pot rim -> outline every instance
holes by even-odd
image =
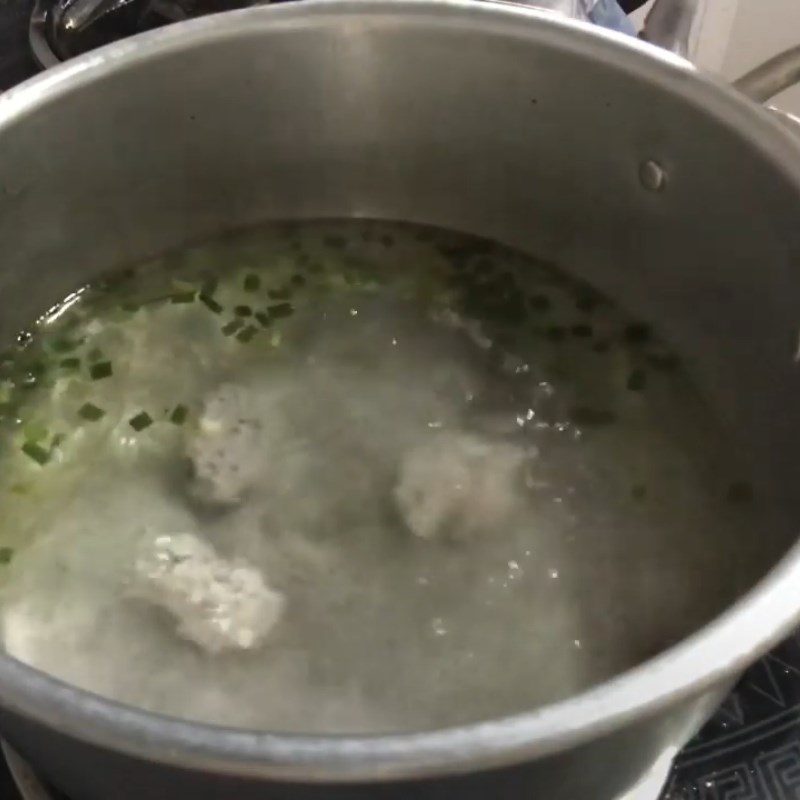
[[[6,655],[0,653],[0,703],[9,710],[76,739],[139,758],[190,769],[290,781],[373,781],[459,773],[529,760],[573,747],[722,684],[783,638],[800,618],[800,544],[796,544],[751,591],[703,628],[652,659],[566,700],[508,717],[420,733],[351,736],[282,734],[227,728],[179,720],[129,707],[68,685]],[[700,72],[685,60],[636,39],[528,7],[492,0],[305,0],[300,4],[254,7],[181,23],[100,48],[39,75],[0,96],[0,129],[19,123],[42,106],[116,72],[159,56],[256,31],[275,31],[347,17],[360,20],[391,17],[394,24],[410,23],[479,29],[486,33],[575,52],[630,70],[713,115],[748,139],[752,147],[774,162],[800,190],[800,145],[768,114],[733,89]]]

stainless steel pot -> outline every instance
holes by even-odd
[[[800,310],[800,142],[766,111],[676,57],[649,45],[527,9],[504,4],[383,0],[307,2],[210,17],[112,46],[59,67],[0,97],[0,335],[6,335],[109,263],[129,262],[215,231],[265,218],[358,215],[427,222],[488,236],[557,260],[660,326],[682,352],[692,353],[696,377],[755,463],[775,513],[753,572],[755,588],[712,624],[651,661],[578,697],[514,717],[436,732],[384,737],[302,737],[221,729],[157,717],[70,688],[7,657],[0,657],[0,730],[44,774],[82,800],[189,798],[373,798],[534,797],[549,800],[610,800],[635,782],[659,757],[684,743],[744,667],[788,631],[800,615],[800,550],[794,544],[800,511],[800,369],[795,358]],[[722,562],[700,594],[727,580]]]

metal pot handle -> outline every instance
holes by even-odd
[[[795,46],[775,56],[764,63],[751,70],[734,82],[734,86],[755,101],[763,103],[788,88],[800,82],[800,46]]]
[[[648,14],[641,34],[641,38],[685,58],[690,58],[692,46],[692,35],[696,24],[701,16],[704,0],[656,0]]]
[[[643,39],[683,57],[691,57],[692,39],[695,25],[702,15],[704,0],[656,0],[646,19],[641,35]],[[748,72],[733,83],[734,87],[756,102],[763,103],[788,88],[800,82],[800,46],[795,46],[775,56]]]

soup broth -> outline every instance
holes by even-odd
[[[684,363],[651,329],[560,269],[494,243],[455,233],[410,225],[357,221],[270,225],[230,235],[112,274],[77,292],[21,334],[2,362],[3,445],[0,454],[0,617],[6,652],[71,684],[145,709],[212,723],[299,732],[380,732],[425,729],[522,711],[569,696],[651,656],[710,619],[750,580],[749,559],[758,547],[759,505],[724,433],[687,376]],[[720,557],[730,560],[726,587],[694,592]]]

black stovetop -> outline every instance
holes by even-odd
[[[0,92],[22,81],[36,72],[36,67],[28,45],[28,28],[32,7],[32,0],[0,0]]]
[[[661,800],[800,800],[800,631],[749,670],[715,716],[679,756]],[[33,0],[0,0],[0,91],[9,88],[35,73],[37,69],[28,47],[28,27]],[[5,763],[0,758],[0,798],[15,800],[19,797]],[[642,0],[627,0],[629,6],[638,4]]]

